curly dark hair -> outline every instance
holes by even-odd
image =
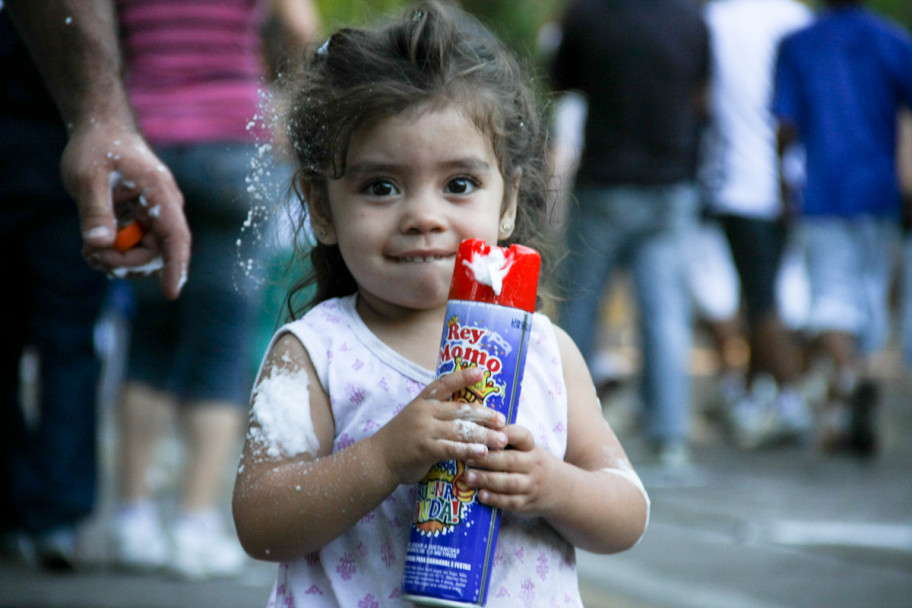
[[[411,109],[458,103],[482,133],[490,136],[501,173],[509,184],[509,176],[520,175],[514,233],[501,246],[519,242],[542,253],[542,277],[549,276],[551,246],[545,224],[549,200],[548,178],[547,129],[529,70],[486,27],[465,12],[436,0],[416,4],[399,18],[371,29],[342,29],[331,36],[321,47],[308,53],[290,99],[286,128],[296,159],[295,181],[299,202],[303,202],[301,184],[309,185],[310,204],[328,214],[327,181],[344,176],[348,149],[353,131]],[[293,286],[287,300],[290,318],[327,299],[353,294],[358,288],[337,247],[318,243],[310,249],[311,271]],[[292,304],[296,293],[315,287],[313,298],[297,311]]]

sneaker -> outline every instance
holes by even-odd
[[[821,359],[813,362],[803,377],[800,383],[800,393],[805,402],[815,411],[823,411],[830,396],[830,387],[831,377],[835,374],[831,360]]]
[[[621,357],[611,352],[602,351],[597,354],[591,364],[591,373],[596,389],[597,394],[600,400],[604,400],[621,387],[625,379],[630,375],[627,369],[628,365],[626,365]]]
[[[867,458],[875,455],[878,447],[875,419],[875,415],[880,396],[878,388],[872,381],[862,381],[857,387],[849,399],[850,412],[849,435],[849,448],[851,452],[860,457]]]
[[[778,390],[775,380],[768,374],[757,374],[753,379],[748,391],[735,405],[731,414],[732,418],[731,423],[734,436],[737,443],[742,449],[757,449],[777,442],[780,434],[780,426],[775,402],[778,394]]]
[[[797,441],[803,443],[811,436],[814,424],[813,417],[810,407],[798,391],[788,388],[784,388],[777,394],[775,405],[778,415],[784,439]]]
[[[849,408],[845,402],[837,400],[831,400],[824,406],[821,417],[819,436],[820,447],[824,453],[834,454],[847,452],[847,442],[850,417]]]
[[[776,410],[768,404],[759,402],[754,396],[750,395],[737,403],[732,416],[732,424],[735,441],[742,449],[751,450],[762,448],[779,442],[781,435],[781,427]]]
[[[709,475],[703,467],[694,463],[690,449],[685,440],[668,440],[652,442],[641,463],[637,463],[637,472],[645,487],[649,489],[664,488],[690,488],[703,487],[709,482]]]
[[[733,373],[729,372],[722,375],[715,380],[711,393],[704,406],[703,413],[708,420],[719,423],[728,424],[731,413],[736,404],[747,395],[744,376],[740,373]]]
[[[245,555],[236,537],[226,534],[220,518],[216,512],[202,512],[180,516],[173,528],[173,559],[169,569],[179,577],[194,581],[218,578],[229,578],[239,575],[244,565]]]
[[[690,453],[684,442],[676,441],[664,443],[656,448],[656,459],[659,466],[669,470],[679,470],[691,466],[691,460]]]
[[[35,538],[34,545],[35,556],[38,564],[41,568],[49,572],[62,573],[70,573],[76,571],[76,558],[77,536],[76,530],[70,527],[64,527],[40,534]]]
[[[813,422],[810,410],[806,402],[798,391],[788,388],[780,389],[774,379],[766,374],[760,374],[755,378],[748,395],[737,404],[733,411],[732,424],[737,443],[743,448],[748,450],[804,441],[810,433],[813,426]]]
[[[0,566],[12,565],[19,566],[33,566],[36,560],[34,543],[31,537],[23,532],[18,531],[0,534]]]
[[[161,525],[155,506],[147,501],[123,507],[115,517],[113,533],[113,551],[115,564],[126,569],[144,572],[157,570],[165,566],[170,556],[166,535]]]
[[[857,385],[848,398],[841,401],[831,402],[828,406],[821,435],[821,447],[827,453],[837,455],[841,454],[863,458],[869,458],[875,455],[878,447],[875,416],[879,398],[878,386],[869,381],[862,381]]]

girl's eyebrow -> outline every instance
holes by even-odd
[[[474,157],[467,157],[463,158],[455,159],[444,164],[447,168],[479,173],[492,170],[492,165],[488,162],[480,158]]]
[[[402,165],[391,163],[368,161],[353,163],[347,166],[345,174],[355,177],[359,177],[364,175],[377,174],[399,173],[402,169]]]
[[[352,163],[346,168],[346,173],[354,177],[376,174],[397,174],[411,171],[411,166],[407,164],[402,164],[380,161],[365,160],[365,161]],[[474,156],[451,159],[437,165],[436,168],[451,171],[463,171],[477,173],[484,173],[492,170],[492,165],[485,160]]]

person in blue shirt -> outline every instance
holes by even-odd
[[[806,178],[797,227],[805,250],[812,297],[808,328],[830,370],[828,399],[820,414],[820,438],[823,449],[865,456],[873,455],[877,447],[874,417],[878,390],[867,374],[865,356],[883,344],[888,330],[888,295],[895,252],[899,242],[902,203],[896,170],[897,124],[900,109],[912,106],[912,38],[906,31],[862,6],[862,0],[828,0],[814,23],[782,40],[777,59],[773,111],[779,122],[779,150],[798,140],[806,149]]]

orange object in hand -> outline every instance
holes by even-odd
[[[139,243],[144,235],[145,231],[138,221],[133,221],[118,229],[113,245],[114,249],[120,252],[125,252]]]

